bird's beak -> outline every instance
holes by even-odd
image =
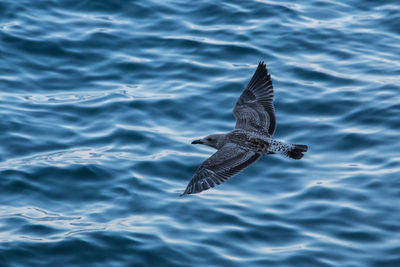
[[[204,143],[200,140],[195,140],[190,144],[202,144]]]

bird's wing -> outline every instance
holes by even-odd
[[[262,155],[260,154],[246,149],[232,143],[228,143],[221,148],[214,154],[202,163],[193,176],[186,189],[182,195],[187,194],[199,193],[223,182],[229,178],[243,170],[257,160]]]
[[[254,130],[266,130],[272,137],[276,127],[275,113],[273,103],[273,97],[274,95],[272,81],[264,62],[260,62],[257,69],[249,83],[239,98],[234,108],[233,114],[234,113],[236,120],[236,128],[253,131]]]

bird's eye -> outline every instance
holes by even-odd
[[[211,141],[213,139],[209,138],[206,138],[207,141]]]

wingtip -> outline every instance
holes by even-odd
[[[266,74],[264,75],[269,75],[268,70],[264,61],[260,61],[256,71],[256,74],[258,71],[258,73],[263,75]]]
[[[181,197],[188,194],[192,194],[186,189],[183,193],[179,195]]]

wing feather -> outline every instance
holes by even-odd
[[[263,130],[268,132],[269,135],[273,136],[276,126],[276,121],[273,100],[274,95],[272,81],[264,62],[260,62],[257,69],[248,85],[239,98],[236,104],[233,112],[236,118],[236,128],[255,131]]]
[[[220,184],[250,165],[256,161],[261,155],[261,154],[255,152],[241,147],[235,144],[229,143],[220,149],[204,162],[202,164],[196,171],[183,194],[189,194],[198,193]]]

